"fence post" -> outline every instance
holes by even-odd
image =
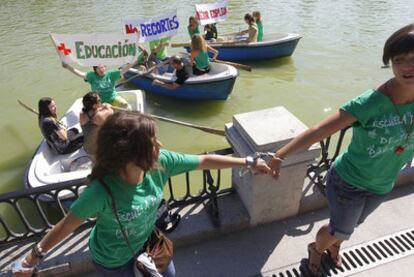
[[[315,160],[320,154],[320,146],[316,144],[310,148],[288,158],[283,164],[280,178],[276,181],[272,177],[265,175],[257,175],[247,172],[243,169],[233,169],[232,176],[232,181],[234,186],[246,208],[250,216],[250,225],[255,225],[283,219],[298,214],[303,187],[306,176],[307,165]],[[226,124],[226,137],[233,148],[236,156],[244,157],[255,152],[265,152],[269,151],[273,152],[287,143],[293,138],[308,128],[284,107],[276,107],[268,109],[240,114],[233,116],[233,122]]]

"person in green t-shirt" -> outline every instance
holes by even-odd
[[[158,40],[154,40],[149,42],[149,46],[150,48],[151,54],[153,54],[158,61],[163,61],[168,58],[168,55],[167,48],[169,44],[170,37],[166,37]]]
[[[189,24],[187,28],[190,39],[191,39],[194,34],[200,34],[199,25],[199,23],[196,17],[194,16],[190,16],[189,19]]]
[[[246,24],[248,24],[248,29],[237,33],[239,35],[243,35],[247,34],[249,36],[243,40],[249,43],[252,42],[257,42],[258,40],[258,28],[256,24],[255,20],[251,14],[247,13],[244,17]]]
[[[102,102],[107,103],[113,106],[122,107],[120,108],[130,109],[130,106],[127,101],[117,94],[115,87],[116,82],[131,68],[136,64],[136,60],[134,63],[125,65],[120,69],[111,70],[107,71],[104,65],[93,66],[93,71],[84,72],[75,68],[68,64],[62,63],[62,67],[68,69],[69,71],[82,78],[91,85],[91,90],[98,92]]]
[[[203,37],[199,34],[197,34],[192,37],[191,44],[190,64],[193,65],[193,75],[202,75],[210,71],[210,59],[208,55],[208,51],[213,53],[213,62],[217,57],[219,52],[215,49],[207,44]]]
[[[257,37],[257,41],[259,42],[263,41],[263,23],[261,15],[259,11],[254,11],[252,14],[252,15],[255,20],[257,26],[258,32]]]
[[[246,167],[262,173],[268,173],[269,168],[263,159],[241,158],[217,155],[194,155],[182,154],[162,149],[155,132],[155,122],[151,116],[135,112],[120,112],[109,116],[97,132],[94,166],[90,178],[91,182],[72,205],[68,214],[58,223],[47,234],[24,259],[15,262],[14,268],[26,269],[29,273],[39,261],[39,253],[45,253],[55,245],[61,241],[89,218],[96,217],[96,223],[90,232],[89,247],[92,258],[97,270],[101,275],[120,276],[134,276],[133,270],[134,262],[133,254],[139,253],[148,238],[154,227],[156,219],[157,209],[163,197],[164,186],[170,177],[189,171],[199,169],[217,169],[233,167]],[[119,219],[134,253],[130,252],[112,208],[112,198],[114,199]],[[162,276],[174,276],[175,269],[172,261]]]
[[[151,53],[150,56],[149,60],[153,62],[158,65],[156,69],[155,68],[155,73],[161,75],[167,72],[173,71],[172,67],[165,63],[163,65],[161,64],[169,59],[167,50],[169,43],[170,37],[166,37],[158,40],[150,41],[149,45]]]
[[[148,69],[148,63],[149,55],[147,51],[143,46],[139,45],[140,52],[139,52],[136,65],[138,65],[134,67],[138,69],[145,70],[147,67]]]
[[[402,167],[413,158],[414,152],[414,53],[414,23],[404,27],[392,34],[385,43],[383,54],[383,61],[386,66],[391,62],[394,76],[378,88],[369,90],[345,104],[335,113],[317,125],[309,129],[278,150],[269,164],[271,168],[271,175],[277,178],[280,172],[281,164],[285,158],[314,144],[349,126],[352,126],[352,138],[347,150],[336,159],[328,174],[327,183],[327,196],[330,212],[330,219],[329,223],[320,228],[316,237],[316,241],[308,245],[309,259],[308,268],[317,276],[320,272],[322,254],[326,251],[336,265],[340,266],[342,261],[339,251],[342,242],[350,238],[356,226],[364,221],[370,213],[378,207],[392,189],[396,178]]]

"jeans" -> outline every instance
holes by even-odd
[[[111,277],[109,276],[118,277],[133,277],[135,276],[134,269],[135,264],[134,263],[135,259],[133,258],[125,264],[119,267],[113,268],[108,268],[93,261],[94,264],[97,272],[102,276],[106,276]],[[165,271],[166,272],[160,273],[165,277],[175,277],[175,267],[173,262],[172,260]]]
[[[330,234],[341,240],[348,240],[354,231],[355,227],[364,222],[367,217],[386,199],[387,195],[379,195],[354,186],[347,183],[339,176],[334,167],[332,167],[327,178],[327,198],[329,207],[330,215],[329,230]]]

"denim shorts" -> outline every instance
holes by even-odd
[[[360,188],[351,185],[344,181],[337,173],[333,165],[328,174],[327,181],[327,198],[329,207],[330,215],[329,230],[330,234],[335,236],[338,240],[348,240],[354,231],[355,227],[362,223],[387,197],[387,194],[383,195],[376,194]]]

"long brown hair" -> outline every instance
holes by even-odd
[[[39,120],[43,117],[52,117],[56,118],[56,115],[53,115],[50,110],[49,107],[49,106],[53,100],[51,97],[41,97],[43,98],[39,99],[38,106],[38,112],[39,112],[38,116]]]
[[[207,46],[206,42],[203,37],[199,34],[196,34],[192,36],[191,41],[191,45],[192,51],[207,51]]]
[[[196,17],[194,16],[190,16],[189,19],[189,27],[193,25],[192,24],[193,20],[196,24],[197,22],[196,27],[198,27],[198,23]]]
[[[251,14],[247,13],[246,15],[245,13],[244,20],[246,20],[250,26],[251,25],[256,22],[255,21],[255,20]]]
[[[151,116],[135,112],[122,111],[109,116],[106,120],[99,128],[97,134],[95,143],[92,152],[94,155],[94,165],[89,180],[97,179],[101,179],[105,176],[111,174],[118,175],[124,171],[128,163],[132,162],[143,170],[148,171],[157,166],[158,153],[154,150],[156,145],[155,126],[154,120]]]

